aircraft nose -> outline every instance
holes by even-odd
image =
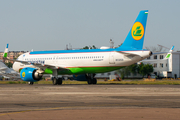
[[[15,62],[14,62],[12,67],[14,71],[15,70],[17,72],[19,72],[17,65],[19,63]]]
[[[151,56],[153,54],[151,50],[149,54]]]

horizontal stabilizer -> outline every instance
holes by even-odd
[[[126,56],[139,56],[139,55],[127,52],[122,51],[118,51],[118,53],[124,54]]]
[[[173,45],[170,50],[168,51],[170,52],[161,52],[153,53],[153,55],[157,55],[162,54],[168,53],[167,54],[164,59],[160,59],[163,60],[169,59],[173,51],[174,47]],[[147,60],[150,61],[157,61],[155,60]]]

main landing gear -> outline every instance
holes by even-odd
[[[98,79],[94,78],[95,74],[90,74],[86,75],[86,76],[88,84],[97,84],[97,80]]]
[[[58,78],[54,77],[55,78],[52,78],[53,85],[61,85],[62,83],[62,78]]]
[[[55,77],[52,78],[53,85],[61,85],[62,83],[62,78],[58,78],[58,71],[57,70],[53,70],[53,74],[51,74]]]

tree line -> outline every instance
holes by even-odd
[[[129,73],[137,74],[135,73],[141,74],[144,78],[145,75],[149,76],[148,75],[153,72],[153,66],[150,64],[145,64],[141,62],[140,64],[133,64],[131,65],[118,70],[117,69],[118,74],[119,72],[121,76],[121,79],[124,79],[124,77],[127,77],[131,74]]]

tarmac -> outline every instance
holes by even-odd
[[[168,119],[179,120],[180,118],[180,85],[45,85],[33,84],[35,85],[19,84],[0,84],[0,120],[40,120],[67,120],[71,119],[76,120],[82,119],[89,120],[101,120],[99,119],[108,120],[112,119],[115,120],[120,119],[131,120],[135,120],[144,119],[148,120],[157,119],[170,120]]]

